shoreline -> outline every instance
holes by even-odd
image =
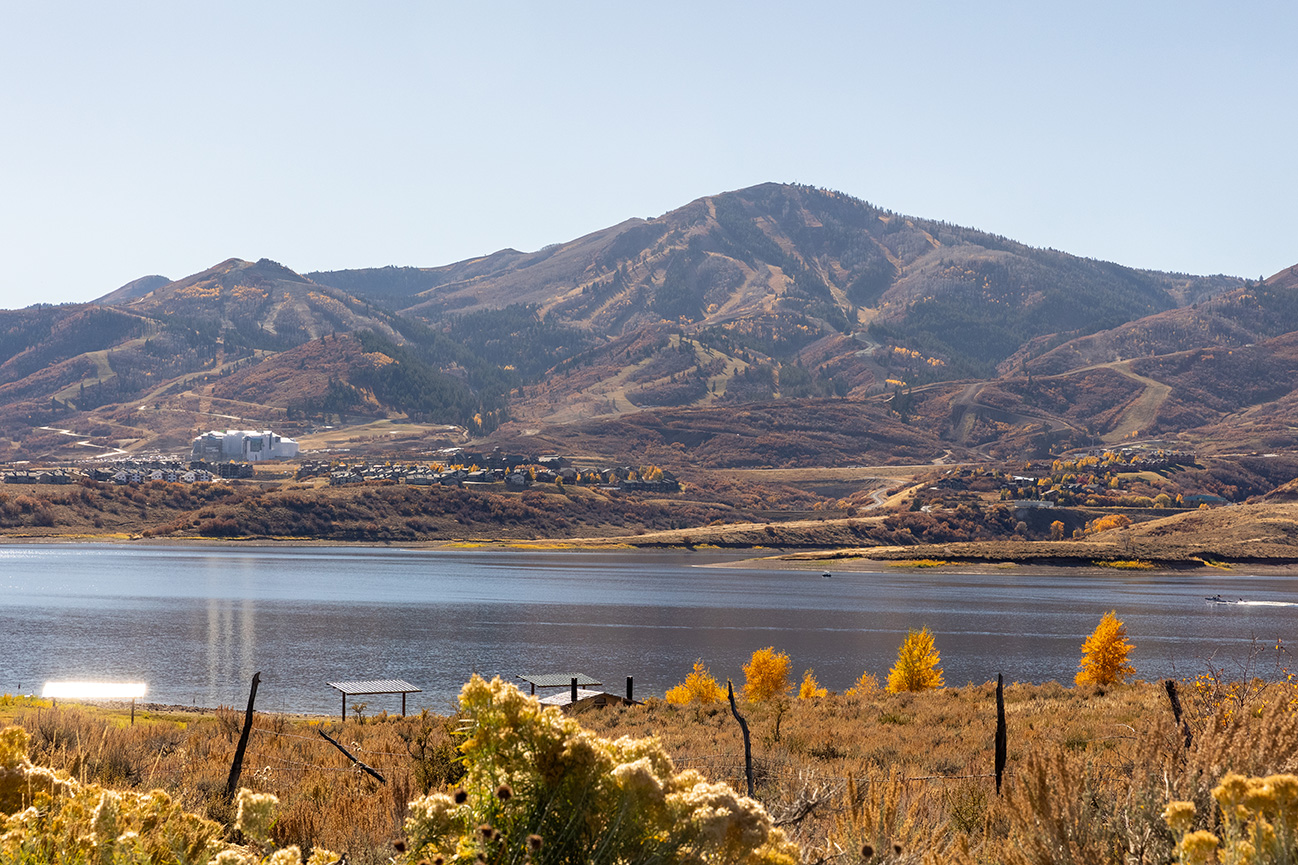
[[[701,567],[736,567],[798,571],[886,572],[896,570],[976,573],[980,574],[1013,571],[1026,574],[1049,574],[1065,569],[1106,573],[1117,571],[1151,574],[1210,572],[1226,577],[1247,571],[1261,575],[1298,575],[1298,554],[1237,556],[1205,553],[1201,550],[1118,551],[1113,545],[1031,541],[872,547],[746,545],[737,543],[715,544],[700,538],[621,536],[604,538],[474,539],[392,542],[348,541],[307,538],[283,538],[123,537],[120,533],[103,535],[49,536],[0,536],[0,546],[52,546],[89,544],[228,549],[340,548],[344,549],[466,552],[479,551],[517,552],[624,553],[683,552],[753,554],[736,562],[700,564]]]
[[[1052,576],[1063,572],[1108,575],[1123,573],[1130,575],[1163,576],[1193,574],[1218,576],[1225,580],[1238,576],[1298,576],[1298,565],[1283,563],[1230,563],[1225,568],[1199,563],[1192,566],[1121,569],[1088,562],[1068,561],[1051,562],[1035,560],[1026,562],[990,559],[979,560],[967,559],[942,560],[940,564],[915,564],[923,558],[895,559],[859,557],[844,558],[814,557],[793,553],[747,559],[738,562],[704,564],[699,567],[739,567],[747,569],[797,571],[835,575],[839,573],[889,573],[893,572],[978,575],[1011,573],[1027,576]]]

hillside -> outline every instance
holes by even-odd
[[[1101,333],[1070,339],[1071,333],[1030,341],[1000,365],[1001,373],[1029,370],[1037,374],[1056,374],[1086,366],[1177,352],[1195,348],[1236,348],[1298,329],[1298,265],[1280,272],[1261,282],[1239,285],[1212,297],[1175,309],[1137,319]],[[1214,278],[1220,284],[1237,281]]]
[[[230,349],[236,340],[253,349],[284,349],[329,333],[350,331],[362,328],[373,329],[391,338],[397,335],[385,318],[373,315],[365,304],[340,291],[321,286],[266,258],[253,263],[231,259],[199,273],[152,289],[143,294],[131,288],[135,282],[101,299],[104,303],[124,310],[171,321],[181,321],[205,334],[220,335]]]
[[[632,221],[527,255],[510,250],[443,268],[424,270],[395,268],[311,274],[312,279],[387,301],[406,313],[437,321],[452,312],[522,302],[536,304],[544,316],[613,337],[668,323],[687,328],[692,335],[716,332],[738,343],[766,339],[797,348],[815,338],[867,330],[877,341],[895,341],[942,360],[950,375],[962,370],[985,373],[1034,337],[1061,332],[1090,333],[1207,297],[1239,284],[1238,280],[1185,277],[1152,273],[1030,247],[984,232],[896,214],[842,194],[810,187],[767,184],[698,200],[654,219]]]
[[[484,446],[535,441],[556,452],[585,451],[613,461],[637,462],[647,455],[667,466],[703,468],[796,467],[1047,457],[1071,448],[1112,446],[1156,436],[1209,451],[1298,448],[1298,403],[1291,384],[1298,366],[1298,266],[1256,284],[1231,277],[1157,273],[1030,247],[991,233],[896,213],[833,191],[803,186],[764,184],[699,199],[653,219],[635,218],[535,252],[507,250],[435,268],[372,268],[301,275],[273,261],[232,259],[177,281],[145,276],[89,304],[0,312],[0,458],[45,459],[181,447],[196,432],[213,427],[273,425],[291,436],[393,420],[408,430],[438,427],[437,439]]]

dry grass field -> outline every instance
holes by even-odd
[[[1182,684],[1187,727],[1177,727],[1161,683],[1110,687],[1007,684],[1008,761],[1003,795],[997,795],[993,773],[995,683],[910,694],[884,692],[738,704],[751,730],[754,794],[799,847],[804,862],[861,862],[868,847],[870,862],[1111,863],[1175,861],[1174,838],[1160,816],[1169,799],[1196,801],[1203,829],[1215,827],[1210,791],[1228,769],[1253,775],[1293,771],[1298,761],[1298,715],[1291,708],[1298,695],[1289,684],[1228,684],[1208,676]],[[281,799],[274,842],[347,851],[350,863],[385,863],[395,855],[409,802],[427,792],[454,788],[463,771],[457,750],[459,718],[427,715],[404,718],[382,715],[346,722],[257,714],[240,784]],[[132,726],[126,712],[7,697],[0,700],[0,724],[16,723],[31,733],[31,760],[83,780],[121,789],[164,789],[190,809],[228,825],[234,817],[223,795],[243,717],[232,709],[203,713],[139,710]],[[746,790],[742,736],[727,704],[674,706],[652,698],[643,705],[588,710],[576,716],[583,727],[604,738],[657,736],[677,766]],[[384,784],[363,771],[319,735],[322,729],[386,779]]]

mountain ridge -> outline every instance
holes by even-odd
[[[820,413],[850,427],[851,410],[875,424],[912,426],[906,458],[936,457],[952,446],[976,457],[1095,443],[1136,432],[1220,439],[1236,413],[1265,439],[1280,440],[1293,410],[1283,383],[1291,352],[1283,334],[1298,330],[1298,265],[1262,281],[1150,271],[1031,247],[992,233],[899,214],[831,190],[773,183],[702,197],[652,219],[633,218],[530,253],[507,249],[432,268],[373,268],[300,274],[272,260],[228,260],[176,281],[144,276],[88,305],[0,312],[0,400],[10,456],[39,454],[50,438],[32,431],[53,423],[110,429],[112,439],[135,449],[250,414],[294,432],[322,423],[408,417],[454,425],[467,440],[552,428],[616,451],[618,434],[645,444],[658,422],[615,423],[657,412],[711,428],[728,417],[741,426],[735,458],[750,466],[771,422],[817,442]],[[1256,387],[1217,387],[1242,375],[1239,360],[1255,358],[1266,379]],[[809,466],[816,451],[779,446],[770,457]],[[839,459],[857,446],[823,440],[825,458]],[[745,406],[802,405],[807,412],[748,412]],[[1226,364],[1212,349],[1248,351]],[[723,447],[706,458],[711,465],[726,459]]]

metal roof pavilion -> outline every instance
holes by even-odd
[[[406,715],[406,695],[410,693],[417,693],[423,690],[403,680],[360,680],[361,681],[327,682],[329,686],[342,692],[342,719],[345,724],[346,701],[348,696],[379,694],[389,694],[400,693],[402,697],[402,715]]]
[[[518,678],[531,684],[532,688],[531,693],[535,694],[536,687],[549,688],[570,687],[574,679],[579,687],[603,685],[602,683],[585,674],[573,672],[541,674],[528,675],[520,674]]]

